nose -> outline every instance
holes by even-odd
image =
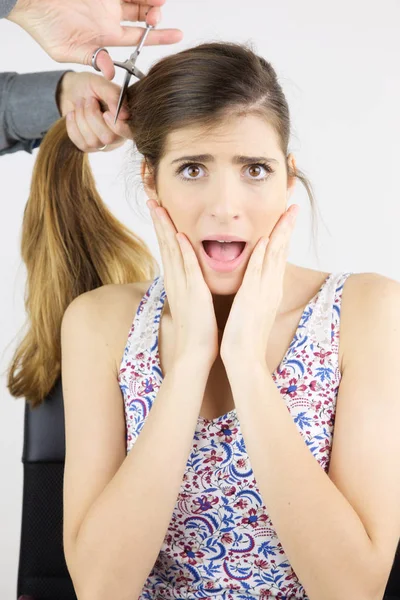
[[[235,219],[239,217],[241,209],[241,201],[240,201],[237,178],[229,170],[221,172],[214,180],[212,187],[207,190],[209,214],[221,221]]]

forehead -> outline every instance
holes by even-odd
[[[275,129],[265,119],[256,115],[250,115],[232,116],[211,127],[206,127],[199,125],[184,127],[168,134],[165,147],[165,153],[169,159],[173,159],[175,155],[186,153],[191,154],[199,153],[221,154],[258,154],[267,153],[272,156],[279,151],[278,140]]]

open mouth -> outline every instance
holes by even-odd
[[[234,260],[238,258],[242,253],[247,244],[246,242],[220,242],[212,240],[203,240],[202,242],[204,250],[209,257],[215,260],[222,262],[229,262]]]

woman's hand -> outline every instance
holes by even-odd
[[[113,123],[121,88],[116,84],[107,80],[100,75],[84,72],[80,73],[68,72],[63,75],[59,88],[57,103],[61,116],[67,116],[66,125],[68,134],[73,143],[81,150],[88,153],[97,151],[107,143],[106,151],[110,151],[122,145],[127,139],[131,139],[132,135],[129,127],[125,121],[129,115],[126,106],[122,105],[116,124]],[[102,112],[102,107],[107,108],[106,112]]]
[[[199,360],[211,369],[219,351],[218,336],[218,330],[212,297],[211,293],[204,279],[197,257],[189,240],[183,233],[179,233],[180,243],[176,237],[177,231],[165,208],[159,206],[155,200],[150,200],[146,203],[151,212],[160,247],[164,269],[164,280],[167,297],[172,317],[174,329],[174,360],[178,360],[183,357],[192,356],[195,360]]]
[[[225,326],[220,349],[221,358],[226,369],[235,367],[244,359],[252,361],[265,361],[267,344],[274,321],[283,296],[283,281],[290,240],[299,208],[299,205],[292,205],[278,220],[269,238],[264,237],[260,238],[253,251],[247,266],[241,286],[236,294]]]

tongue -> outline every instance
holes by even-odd
[[[222,243],[215,241],[205,241],[203,242],[206,253],[212,258],[219,261],[225,262],[233,260],[237,258],[241,253],[244,247],[245,243],[241,242]]]

